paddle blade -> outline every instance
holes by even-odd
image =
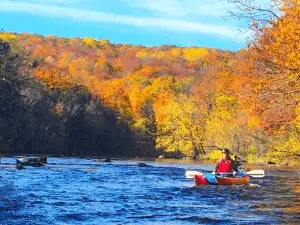
[[[261,170],[251,170],[247,172],[246,173],[246,174],[252,177],[261,178],[265,176],[265,171]]]
[[[252,171],[247,171],[246,174],[254,177],[263,177],[265,174],[264,170],[250,170]]]
[[[265,176],[263,175],[248,175],[255,178],[263,178]]]
[[[186,171],[185,174],[186,178],[194,178],[196,174],[197,175],[202,175],[204,174],[198,171]]]

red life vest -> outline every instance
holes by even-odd
[[[231,173],[232,171],[231,160],[225,160],[221,159],[219,162],[218,167],[218,172],[221,173]]]

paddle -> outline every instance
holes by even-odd
[[[262,170],[250,170],[252,171],[242,172],[243,173],[244,173],[250,176],[258,178],[264,177],[264,171]],[[186,178],[194,178],[196,174],[197,175],[202,175],[204,174],[198,171],[186,171],[185,174]],[[231,172],[230,174],[232,174]]]

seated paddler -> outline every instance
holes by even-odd
[[[235,176],[237,171],[237,167],[233,167],[233,163],[231,159],[229,153],[230,155],[229,149],[225,148],[223,148],[222,151],[222,158],[217,161],[215,169],[216,170],[212,173],[215,174],[223,174],[227,176]]]

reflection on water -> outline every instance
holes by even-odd
[[[292,194],[296,201],[292,201],[290,204],[290,206],[284,209],[284,212],[287,213],[294,214],[298,214],[297,221],[300,222],[300,187],[299,183],[300,176],[297,176],[294,181],[290,181],[289,180],[288,185],[292,187]],[[298,178],[298,182],[297,180]]]
[[[300,186],[299,174],[294,172],[272,171],[267,171],[265,178],[251,178],[250,185],[242,186],[209,186],[193,187],[193,181],[184,177],[185,170],[197,170],[209,171],[213,169],[214,164],[197,164],[193,161],[171,160],[143,161],[149,167],[137,167],[138,159],[123,161],[119,160],[108,163],[100,163],[93,160],[70,158],[49,158],[47,166],[40,168],[28,168],[19,171],[15,169],[13,165],[15,161],[13,158],[3,158],[0,168],[0,224],[184,224],[297,224],[300,220],[299,210]]]

